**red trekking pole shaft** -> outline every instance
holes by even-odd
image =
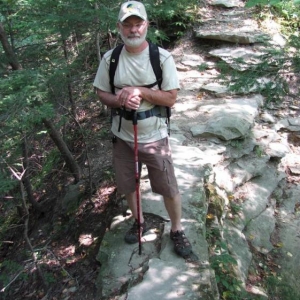
[[[140,177],[139,170],[138,151],[137,131],[137,112],[135,111],[133,111],[133,117],[134,137],[134,151],[135,169],[136,189],[136,200],[137,204],[138,224],[138,229],[139,249],[139,255],[141,255],[141,230],[140,211],[140,200],[139,183]]]

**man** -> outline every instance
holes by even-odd
[[[112,108],[115,113],[113,117],[111,129],[114,135],[113,156],[118,192],[125,195],[135,221],[131,229],[125,234],[125,242],[130,243],[135,243],[139,241],[138,230],[138,219],[140,219],[140,230],[143,235],[148,229],[140,206],[140,212],[137,211],[134,151],[134,131],[130,111],[137,111],[140,116],[138,123],[138,153],[139,161],[147,166],[152,191],[163,196],[166,209],[171,221],[171,228],[170,237],[174,242],[174,249],[177,254],[184,257],[191,253],[192,248],[182,229],[181,220],[181,199],[174,173],[173,164],[168,139],[168,132],[165,119],[155,115],[149,116],[148,111],[157,111],[157,107],[172,107],[176,100],[179,83],[173,58],[169,52],[159,47],[160,59],[163,76],[161,91],[157,86],[150,88],[144,87],[157,81],[150,62],[149,45],[146,39],[149,23],[144,5],[137,1],[129,1],[122,4],[119,14],[117,26],[120,35],[124,43],[120,56],[114,79],[114,85],[116,89],[116,95],[111,92],[109,73],[110,61],[112,50],[108,51],[104,56],[101,62],[93,85],[96,87],[98,95],[102,103]]]

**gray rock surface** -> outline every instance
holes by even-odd
[[[236,0],[211,0],[209,3],[210,5],[226,7],[228,8],[237,7],[240,5],[240,1]]]
[[[228,47],[216,49],[209,52],[209,54],[215,57],[217,57],[221,59],[231,66],[233,69],[237,69],[238,70],[243,71],[261,62],[261,58],[267,53],[259,49],[262,48],[263,50],[263,47],[249,47],[243,46],[245,47],[238,47],[234,48]]]
[[[219,14],[215,17],[211,17],[204,14],[202,15],[201,24],[194,27],[194,33],[197,38],[204,39],[210,39],[229,42],[238,44],[242,44],[246,45],[260,42],[270,40],[270,36],[266,34],[266,33],[259,29],[258,25],[254,19],[247,15],[247,13],[244,9],[240,9],[240,11],[236,10],[236,14],[227,15],[229,14]],[[241,6],[243,4],[240,2]]]

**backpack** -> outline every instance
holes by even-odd
[[[158,46],[154,44],[149,42],[149,48],[150,62],[154,73],[156,78],[156,82],[153,83],[148,85],[142,86],[144,87],[151,88],[155,86],[156,85],[158,85],[159,89],[161,89],[162,79],[162,70],[160,64],[159,50]],[[121,44],[116,47],[113,51],[110,60],[109,75],[109,79],[112,93],[115,94],[114,76],[118,65],[119,59],[120,54],[124,45],[125,44]],[[166,123],[168,127],[168,133],[170,136],[170,124],[171,108],[169,107],[164,107],[166,113],[162,113],[163,117],[166,117]]]

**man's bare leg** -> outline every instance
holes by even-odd
[[[181,197],[179,193],[174,197],[173,198],[165,197],[164,198],[164,203],[169,216],[171,221],[171,230],[174,232],[179,230],[180,231],[182,230],[181,221],[182,210],[181,207]],[[134,192],[129,194],[125,195],[126,200],[134,218],[138,220],[137,205],[136,192]],[[143,217],[141,201],[140,202],[140,222],[143,223],[144,221],[144,217]],[[141,192],[140,194],[140,201],[141,199]]]
[[[138,219],[137,204],[136,192],[135,192],[125,195],[126,200],[134,218],[137,219]],[[142,212],[141,193],[139,190],[140,202],[140,222],[143,223],[144,221],[143,213]]]
[[[181,221],[182,212],[181,203],[181,197],[179,192],[175,197],[172,198],[164,197],[164,200],[165,206],[171,220],[171,229],[173,232],[180,231],[182,230]]]
[[[140,232],[141,236],[142,235],[148,230],[144,221],[144,217],[143,217],[141,201],[140,202],[140,226],[141,224],[140,230],[137,223],[138,217],[138,212],[137,205],[136,192],[134,192],[129,194],[125,195],[128,205],[131,211],[133,216],[136,221],[135,221],[130,229],[126,232],[125,237],[125,241],[130,244],[131,244],[135,243],[139,241],[139,238],[138,233]],[[140,195],[140,201],[141,199],[141,194],[139,191]]]
[[[182,230],[181,219],[182,212],[181,201],[181,197],[179,193],[175,196],[176,197],[170,198],[164,197],[165,205],[167,211],[171,220],[171,227],[170,238],[173,240],[174,244],[174,249],[177,254],[183,257],[185,257],[191,253],[192,249],[192,247],[189,241]]]

